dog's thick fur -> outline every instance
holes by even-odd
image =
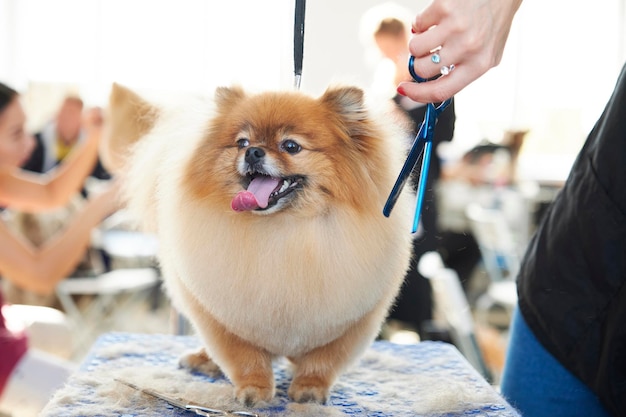
[[[203,349],[182,359],[184,365],[207,372],[223,371],[234,385],[236,398],[250,406],[274,397],[274,383],[271,364],[273,356],[287,356],[294,364],[294,375],[288,394],[295,401],[325,402],[335,378],[373,341],[401,285],[410,261],[412,201],[409,193],[404,191],[389,219],[382,215],[383,206],[404,158],[403,140],[365,110],[362,90],[350,87],[329,89],[318,100],[297,92],[248,94],[239,88],[218,88],[213,103],[198,101],[171,109],[152,105],[129,90],[116,84],[112,92],[108,118],[110,138],[105,145],[105,160],[123,176],[128,207],[141,218],[143,227],[159,235],[160,259],[167,288],[175,306],[188,317],[203,340]],[[232,200],[249,182],[248,174],[260,171],[275,177],[292,178],[296,189],[265,209],[251,209],[240,212],[231,209]],[[245,156],[252,148],[264,156],[255,165]]]

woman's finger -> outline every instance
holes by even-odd
[[[417,15],[412,24],[412,29],[415,34],[420,34],[428,30],[432,27],[440,23],[447,13],[445,8],[440,4],[444,2],[438,2],[434,1],[421,12]]]
[[[426,103],[436,103],[444,101],[456,94],[479,76],[469,71],[463,66],[459,66],[447,75],[443,76],[436,80],[421,83],[409,82],[401,83],[398,87],[398,93],[406,96],[417,102]]]
[[[429,30],[420,34],[416,34],[410,39],[408,47],[410,54],[418,58],[428,55],[434,49],[442,45],[448,36],[445,32],[445,28],[441,28],[438,26],[434,26]]]
[[[428,54],[419,58],[414,54],[413,71],[422,78],[428,79],[440,75],[444,75],[452,69],[462,63],[462,53],[458,52],[456,48],[445,45],[438,47],[436,47],[428,51]]]

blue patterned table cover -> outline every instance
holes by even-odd
[[[261,416],[353,416],[390,417],[406,416],[471,417],[506,417],[519,415],[471,366],[454,346],[440,342],[423,342],[411,345],[399,345],[384,341],[375,341],[360,360],[340,377],[331,390],[328,405],[298,404],[288,401],[287,392],[292,373],[286,359],[275,360],[276,397],[272,402],[255,411]],[[175,408],[166,403],[135,391],[114,381],[117,376],[131,381],[139,385],[200,402],[207,406],[224,409],[244,409],[232,400],[232,385],[224,378],[211,378],[205,375],[192,373],[178,367],[178,358],[184,351],[196,349],[200,346],[198,339],[192,336],[110,333],[99,337],[79,371],[72,376],[66,386],[59,390],[44,410],[41,416],[86,416],[119,417],[168,416],[191,417],[193,413]]]

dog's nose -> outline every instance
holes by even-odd
[[[245,156],[245,160],[248,164],[253,165],[261,160],[265,156],[265,152],[262,148],[256,147],[251,147],[246,150]]]

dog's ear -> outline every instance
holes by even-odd
[[[218,87],[215,92],[215,102],[217,106],[218,110],[224,110],[229,109],[236,103],[244,98],[245,96],[244,90],[241,87],[235,86],[233,87]]]
[[[322,103],[328,106],[336,113],[341,116],[347,121],[357,122],[367,119],[367,113],[364,104],[364,91],[355,87],[340,87],[338,88],[329,88],[320,99]]]
[[[329,108],[333,113],[339,117],[348,135],[354,139],[358,137],[372,135],[372,126],[369,120],[369,115],[364,102],[365,98],[363,90],[356,87],[342,87],[338,88],[329,88],[320,99],[321,103]]]
[[[106,115],[100,152],[102,161],[107,170],[113,173],[120,171],[123,167],[129,147],[151,130],[155,123],[159,113],[157,108],[146,101],[128,88],[115,83],[112,87],[109,99],[109,104]]]

